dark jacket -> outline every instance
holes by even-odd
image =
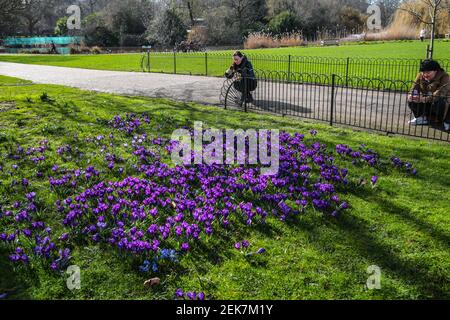
[[[231,72],[226,74],[227,78],[232,78],[235,73],[239,73],[243,78],[255,78],[255,75],[252,64],[247,58],[245,55],[240,65],[238,65],[234,63],[231,65],[229,69]]]
[[[442,70],[437,73],[435,78],[431,81],[427,81],[423,78],[421,73],[418,74],[412,87],[411,92],[417,90],[419,94],[424,95],[427,103],[432,103],[436,101],[436,99],[442,98],[446,98],[448,104],[450,101],[450,76],[446,72]]]

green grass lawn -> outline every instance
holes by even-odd
[[[390,42],[359,45],[352,44],[335,47],[302,47],[271,49],[244,50],[252,59],[255,69],[287,72],[289,63],[288,55],[310,58],[291,58],[291,72],[328,74],[335,73],[344,77],[347,73],[346,58],[350,58],[348,72],[350,76],[401,80],[406,81],[413,80],[419,66],[419,60],[424,58],[427,43],[418,41],[404,41],[400,42]],[[104,55],[79,55],[65,56],[43,55],[0,55],[1,61],[83,68],[105,70],[130,71],[141,71],[141,54],[106,54]],[[177,54],[176,59],[172,53],[151,55],[151,72],[158,72],[201,75],[222,76],[227,67],[231,64],[231,51],[217,51],[208,53],[207,60],[204,53]],[[440,59],[450,59],[450,41],[436,41],[435,58]],[[356,60],[360,58],[382,59],[386,58],[401,59],[405,58],[417,60],[413,63],[399,60],[382,65],[381,61],[375,60],[371,62]],[[275,55],[279,57],[273,57],[268,55]]]
[[[14,85],[31,84],[31,81],[16,78],[0,75],[0,85],[3,86]]]
[[[310,210],[286,224],[270,217],[265,227],[235,227],[216,238],[204,239],[204,244],[181,258],[179,266],[150,275],[141,275],[134,260],[109,247],[90,243],[74,243],[72,263],[81,267],[82,290],[69,291],[66,287],[66,275],[53,272],[39,263],[34,263],[31,268],[15,267],[8,262],[8,248],[0,246],[0,294],[10,291],[10,298],[55,299],[172,299],[176,289],[204,291],[210,298],[219,299],[411,299],[450,298],[450,192],[449,144],[397,137],[389,137],[337,128],[294,119],[224,110],[220,108],[155,99],[101,94],[54,85],[29,85],[24,86],[0,86],[0,165],[8,169],[14,161],[7,156],[9,147],[35,145],[43,139],[48,139],[52,150],[65,143],[78,147],[87,157],[77,161],[77,166],[93,165],[102,169],[105,179],[115,181],[124,179],[105,169],[104,155],[95,144],[85,142],[87,138],[114,133],[118,146],[131,142],[130,137],[112,130],[105,122],[118,114],[147,112],[152,120],[148,134],[152,137],[169,137],[172,131],[183,126],[192,126],[194,121],[203,121],[206,126],[221,128],[277,128],[291,132],[305,133],[307,145],[317,140],[333,148],[341,142],[355,148],[363,142],[386,158],[395,155],[414,164],[419,172],[417,176],[410,176],[396,169],[382,170],[368,167],[350,166],[349,177],[352,182],[378,175],[380,180],[374,189],[368,184],[354,185],[342,194],[350,204],[350,209],[337,220]],[[55,230],[59,230],[58,216],[53,203],[62,196],[50,188],[47,178],[35,178],[35,166],[30,165],[20,169],[29,175],[30,185],[28,189],[13,183],[15,177],[8,175],[6,169],[0,173],[0,206],[15,201],[31,190],[36,192],[45,221]],[[233,244],[245,236],[254,248],[263,247],[268,251],[263,255],[248,258],[233,248]],[[382,274],[380,290],[366,290],[367,268],[372,265],[380,266]],[[74,162],[52,156],[47,163],[57,163],[64,168],[70,168]],[[161,285],[150,289],[142,283],[153,276],[161,277]],[[20,80],[0,76],[0,84],[17,84]],[[319,130],[316,138],[307,133],[312,129]],[[126,154],[125,147],[118,147],[118,154]],[[125,169],[132,172],[131,163]]]
[[[332,57],[339,58],[355,57],[378,58],[396,58],[419,59],[425,58],[427,46],[430,42],[411,41],[402,41],[370,42],[366,42],[359,44],[354,44],[350,43],[339,46],[313,47],[280,48],[274,49],[256,49],[251,51],[256,53],[293,55],[308,56]],[[450,53],[448,49],[450,46],[450,42],[443,40],[436,40],[435,57],[442,59],[450,59]]]

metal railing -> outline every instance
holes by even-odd
[[[321,57],[286,55],[270,55],[249,53],[248,57],[255,69],[267,72],[283,72],[289,75],[298,73],[335,74],[344,79],[356,77],[361,77],[407,81],[413,80],[419,70],[422,59],[386,58],[374,58],[352,57],[343,58]],[[142,55],[141,62],[141,70],[145,72],[155,72],[212,76],[223,76],[224,71],[232,64],[231,53],[209,52],[181,53],[177,52],[147,52]],[[450,59],[437,59],[445,70],[450,70]]]
[[[429,120],[429,125],[414,125],[409,123],[414,117],[413,113],[409,106],[408,93],[414,81],[387,80],[358,77],[343,77],[337,74],[292,73],[278,72],[276,76],[271,72],[266,72],[262,70],[255,70],[255,79],[258,83],[256,90],[251,92],[252,96],[248,102],[242,91],[246,91],[246,81],[236,78],[225,81],[221,94],[221,102],[225,108],[237,108],[247,112],[252,111],[317,120],[333,125],[342,125],[392,134],[396,134],[419,137],[450,142],[450,133],[443,128],[444,116],[450,123],[450,113],[448,106],[450,101],[450,97],[438,97],[447,104],[447,116],[442,106],[439,114],[436,106],[430,107],[421,114]],[[239,86],[234,85],[239,81],[243,81],[244,89],[239,92]]]

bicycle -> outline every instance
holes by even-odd
[[[242,76],[238,73],[234,73],[233,77],[229,79],[225,80],[221,90],[220,101],[222,105],[224,105],[225,109],[230,108],[228,107],[240,109],[244,106],[245,112],[247,108],[247,103],[251,103],[245,101],[246,97],[242,94],[242,90],[238,90],[237,88],[242,87]]]

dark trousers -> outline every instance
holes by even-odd
[[[446,98],[439,98],[438,100],[432,103],[422,103],[410,102],[408,103],[409,107],[413,113],[415,118],[424,116],[428,118],[434,118],[438,122],[443,122],[450,123],[450,111],[445,115],[447,109],[447,105]]]
[[[243,80],[235,81],[233,84],[234,88],[238,91],[242,93],[243,97],[247,97],[251,95],[251,91],[253,91],[256,89],[257,85],[257,81],[254,79],[247,79]]]

